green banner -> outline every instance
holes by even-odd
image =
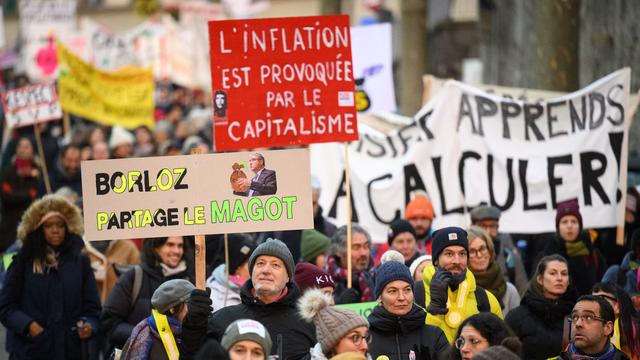
[[[335,306],[337,307],[351,310],[357,313],[366,318],[370,315],[374,308],[378,303],[374,301],[370,302],[361,303],[341,304]]]

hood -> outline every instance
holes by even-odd
[[[36,230],[41,219],[50,211],[55,211],[62,214],[66,221],[68,231],[72,234],[83,235],[83,222],[81,213],[79,208],[71,203],[63,197],[56,195],[47,195],[36,201],[24,212],[17,230],[17,236],[20,241],[24,242],[28,234]]]
[[[380,305],[375,307],[368,318],[371,328],[384,333],[399,333],[405,335],[418,329],[424,326],[427,313],[415,304],[414,303],[410,311],[410,312],[402,316],[398,316],[391,313],[385,309]]]
[[[236,284],[232,282],[227,282],[226,269],[226,264],[221,264],[217,267],[216,267],[209,278],[209,282],[214,282],[224,287],[229,283],[229,287],[231,291],[238,292],[241,287]]]
[[[320,343],[316,343],[316,344],[310,351],[310,359],[313,360],[329,360],[323,352]]]
[[[281,306],[286,306],[296,308],[296,303],[300,296],[300,293],[298,288],[293,281],[289,281],[286,285],[288,291],[286,295],[281,299],[274,303],[269,304],[265,304],[260,301],[252,295],[253,288],[254,289],[251,278],[245,282],[240,291],[242,303],[251,306],[257,306],[267,308],[271,308]]]

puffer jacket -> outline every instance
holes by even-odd
[[[415,304],[407,315],[400,316],[394,315],[381,306],[376,306],[368,318],[372,340],[368,350],[374,360],[382,356],[390,360],[402,360],[407,359],[430,360],[438,359],[438,355],[446,350],[449,346],[446,336],[441,329],[430,325],[425,325],[426,312]]]
[[[520,306],[510,311],[505,319],[507,323],[523,343],[523,358],[533,360],[550,358],[559,354],[562,349],[563,329],[565,318],[572,311],[577,295],[575,289],[570,288],[563,297],[557,300],[551,300],[534,294],[529,290],[523,298]]]
[[[449,299],[449,303],[455,303],[461,289],[466,281],[467,294],[464,300],[462,319],[463,320],[475,314],[479,313],[478,309],[478,305],[475,294],[476,286],[475,278],[471,271],[466,271],[466,279],[460,284],[456,290],[451,292]],[[443,330],[449,342],[452,343],[458,328],[459,327],[450,325],[446,320],[447,314],[441,315],[435,315],[428,313],[426,319],[426,324],[433,325]],[[431,265],[425,269],[423,280],[425,296],[424,297],[426,308],[430,303],[431,299],[430,292],[430,286],[431,280],[436,271],[435,266]],[[503,316],[500,304],[493,294],[485,290],[490,306],[490,312],[503,319]]]
[[[251,319],[261,322],[269,332],[273,342],[272,355],[280,354],[280,359],[287,360],[302,359],[309,355],[309,351],[316,343],[315,326],[311,323],[304,321],[300,316],[296,305],[299,297],[299,291],[296,285],[292,282],[287,283],[287,294],[275,303],[264,304],[253,295],[253,286],[252,281],[248,280],[241,289],[242,304],[226,307],[216,312],[209,318],[207,336],[220,341],[226,329],[230,323],[238,319]]]

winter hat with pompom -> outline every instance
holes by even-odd
[[[300,299],[298,303],[298,308],[302,317],[308,321],[312,321],[316,328],[316,333],[317,339],[321,346],[322,350],[325,354],[329,354],[343,337],[347,335],[352,330],[359,327],[369,327],[369,323],[365,318],[350,310],[335,307],[331,305],[331,296],[322,292],[318,289],[313,289],[307,291]]]

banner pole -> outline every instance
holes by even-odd
[[[347,218],[347,284],[348,288],[352,288],[352,265],[351,232],[351,202],[350,179],[349,159],[348,152],[348,142],[345,142],[345,174],[346,196]]]
[[[229,284],[229,274],[230,276],[229,267],[229,250],[228,239],[228,235],[226,232],[224,235],[224,240],[225,262],[225,272],[226,274],[225,291],[223,303],[223,307],[225,307],[227,302],[227,296],[229,289],[230,285]]]
[[[196,288],[200,289],[205,290],[206,286],[206,245],[205,236],[201,234],[195,236],[195,272]],[[191,154],[200,154],[200,149],[196,147],[196,148],[191,149]]]
[[[66,139],[69,136],[70,132],[70,127],[71,129],[70,122],[70,117],[68,112],[66,111],[64,112],[63,113],[63,135]]]
[[[624,139],[621,152],[619,185],[622,196],[621,200],[622,204],[622,210],[619,214],[619,216],[622,220],[622,224],[619,224],[616,228],[616,244],[619,246],[624,246],[625,239],[624,235],[625,225],[625,212],[627,193],[628,172],[628,168],[627,164],[628,160],[629,133],[634,117],[634,115],[640,103],[640,99],[637,97],[632,97],[630,93],[629,108],[630,108],[626,115],[630,119],[626,121],[627,127],[625,130],[626,135]]]
[[[41,169],[43,173],[43,177],[47,194],[51,194],[52,190],[48,173],[45,156],[44,157],[44,152],[41,138],[40,129],[38,122],[34,122],[33,124],[36,143],[38,151],[40,157],[40,161]]]

